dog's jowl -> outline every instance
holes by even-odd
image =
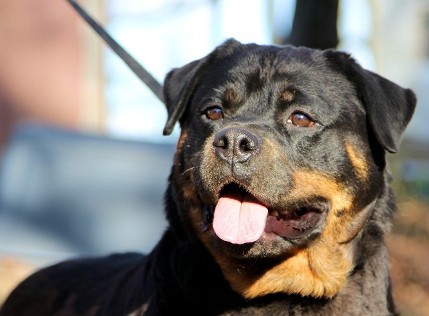
[[[4,306],[1,315],[123,315],[127,314],[166,315],[181,313],[185,315],[387,315],[395,313],[391,295],[388,258],[383,239],[390,226],[395,207],[385,159],[386,152],[396,152],[403,132],[413,113],[416,101],[414,93],[360,67],[348,54],[335,51],[320,51],[306,48],[246,45],[230,39],[207,56],[170,72],[165,80],[164,92],[169,118],[164,133],[170,133],[175,123],[180,122],[181,132],[165,198],[165,208],[169,226],[161,240],[149,255],[125,254],[64,262],[40,271],[26,280],[13,292]]]

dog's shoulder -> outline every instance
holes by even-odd
[[[9,296],[1,310],[0,315],[45,315],[56,313],[87,315],[102,314],[102,310],[110,310],[113,305],[115,309],[122,308],[114,302],[123,302],[119,305],[130,306],[142,301],[142,297],[133,297],[133,293],[142,293],[141,282],[136,282],[144,272],[146,257],[136,253],[113,254],[105,257],[74,259],[65,261],[40,270],[23,281]]]

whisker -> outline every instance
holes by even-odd
[[[195,168],[194,167],[190,167],[190,168],[186,170],[182,173],[180,175],[182,176],[186,174],[186,173],[191,171]]]

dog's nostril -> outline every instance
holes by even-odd
[[[221,148],[227,148],[229,143],[227,137],[223,135],[220,135],[220,137],[216,136],[213,142],[213,146]]]
[[[249,150],[248,141],[245,139],[241,141],[239,145],[241,150],[246,151],[248,151]]]
[[[239,143],[239,146],[240,150],[245,151],[252,151],[256,149],[257,147],[256,142],[253,141],[246,137],[242,139],[241,139]]]
[[[230,163],[234,163],[238,162],[241,163],[246,161],[257,152],[260,142],[256,135],[248,131],[241,128],[227,128],[220,131],[215,137],[213,141],[213,145],[215,149],[216,154],[222,159]]]

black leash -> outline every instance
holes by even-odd
[[[87,13],[82,7],[73,0],[67,0],[84,20],[90,25],[93,29],[105,42],[130,68],[149,88],[163,103],[163,98],[162,85],[142,66],[126,51],[105,31],[105,29],[90,16]]]

